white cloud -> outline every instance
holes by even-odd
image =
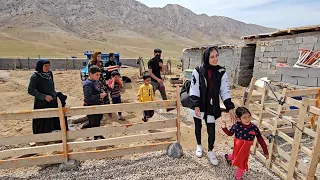
[[[168,4],[179,4],[193,11],[198,14],[204,13],[210,15],[216,15],[229,17],[234,19],[248,23],[256,24],[265,26],[277,28],[281,28],[296,27],[306,25],[320,24],[320,19],[317,17],[320,17],[320,1],[316,0],[173,0],[164,0],[160,1],[150,0],[138,0],[141,2],[151,7],[162,7]]]

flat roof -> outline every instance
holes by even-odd
[[[292,35],[302,33],[309,32],[320,31],[320,25],[314,25],[310,26],[305,26],[293,28],[290,28],[284,29],[269,33],[266,33],[254,35],[244,36],[240,38],[243,40],[252,39],[256,39],[272,37],[288,35]]]

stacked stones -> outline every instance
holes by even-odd
[[[279,39],[285,37],[277,37],[272,40],[262,40],[258,41],[255,54],[255,60],[254,71],[253,76],[258,78],[267,76],[269,74],[275,74],[276,68],[276,63],[285,63],[289,65],[289,66],[293,66],[297,61],[299,57],[299,48],[307,49],[309,50],[320,51],[320,42],[319,33],[313,35],[301,37],[294,36],[286,37],[291,39]]]
[[[320,87],[320,68],[312,68],[306,69],[302,68],[286,67],[278,67],[276,71],[276,74],[270,75],[268,77],[271,81],[275,81],[293,84],[295,85],[313,87]]]

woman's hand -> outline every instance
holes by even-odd
[[[45,99],[47,102],[51,102],[53,99],[50,95],[46,95],[45,98]]]
[[[199,107],[195,107],[195,115],[199,118],[201,118],[200,108]]]
[[[233,111],[234,110],[229,110],[230,119],[232,124],[235,124],[237,120],[235,115]]]

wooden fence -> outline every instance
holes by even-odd
[[[176,137],[176,141],[180,142],[180,123],[179,119],[180,113],[180,104],[179,95],[177,100],[157,101],[153,102],[120,104],[95,106],[76,107],[66,108],[62,108],[60,101],[58,99],[58,108],[34,110],[10,113],[4,113],[0,114],[0,121],[11,120],[20,120],[38,118],[60,117],[61,132],[57,132],[2,138],[0,140],[0,146],[10,146],[20,144],[24,144],[36,142],[51,142],[60,141],[60,143],[31,147],[17,148],[0,151],[0,168],[16,168],[25,166],[29,166],[61,163],[66,162],[70,159],[78,160],[97,159],[112,157],[117,157],[121,156],[155,151],[167,149],[169,145],[173,142],[172,138]],[[177,118],[173,119],[158,121],[151,120],[150,122],[135,123],[115,126],[109,126],[71,131],[66,131],[66,125],[64,119],[65,116],[87,115],[94,114],[103,114],[122,111],[135,111],[150,110],[165,109],[168,108],[177,108]],[[86,148],[92,148],[111,145],[118,145],[129,144],[135,142],[152,140],[167,139],[172,139],[166,142],[135,146],[129,146],[118,148],[90,151],[85,151]],[[120,134],[124,136],[92,141],[72,141],[76,139],[102,135],[106,137],[113,134]],[[141,131],[152,130],[157,130],[159,129],[169,129],[162,132],[150,133],[142,134]],[[129,135],[124,134],[135,133],[140,131],[140,134]],[[22,158],[26,155],[33,155],[34,156]],[[38,155],[43,153],[51,155]],[[85,150],[79,152],[80,148]]]
[[[320,88],[307,89],[301,90],[291,90],[284,89],[281,94],[272,92],[265,83],[264,89],[255,85],[256,80],[254,77],[250,83],[247,100],[245,104],[247,108],[250,108],[253,117],[257,122],[260,129],[265,129],[264,133],[269,134],[269,159],[265,158],[261,152],[256,148],[257,142],[255,141],[252,151],[264,162],[265,162],[267,167],[284,179],[290,180],[295,179],[305,179],[312,180],[317,179],[315,175],[320,155],[320,111],[319,107],[320,99]],[[307,145],[300,140],[307,138],[311,140],[311,144]],[[291,147],[289,151],[285,151],[281,146],[284,147],[284,145]],[[297,100],[291,97],[300,97],[303,96],[301,101]],[[289,109],[290,105],[295,107],[298,109]],[[302,161],[303,157],[307,161]]]

